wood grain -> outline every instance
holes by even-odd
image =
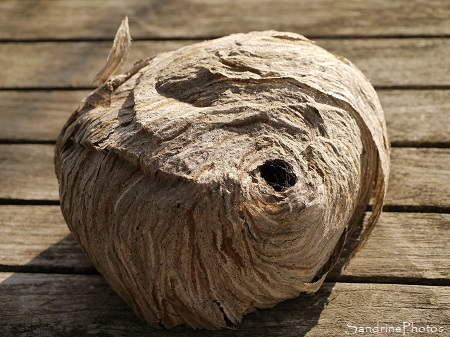
[[[36,200],[59,200],[58,186],[54,172],[53,157],[54,145],[6,145],[2,144],[0,147],[0,198],[11,199]]]
[[[389,179],[389,185],[386,200],[386,205],[409,206],[423,206],[444,207],[448,208],[450,204],[450,149],[400,148],[393,148],[391,155],[391,173]]]
[[[22,206],[0,205],[0,269],[2,270],[53,271],[58,270],[73,273],[94,273],[94,268],[84,255],[72,236],[62,216],[59,206]]]
[[[391,206],[450,207],[450,184],[444,183],[450,181],[450,149],[422,148],[393,148],[391,155],[391,172],[387,194],[386,205]],[[42,145],[0,144],[0,190],[0,198],[8,199],[41,200],[59,200],[57,184],[53,166],[53,145]]]
[[[450,85],[450,69],[446,58],[441,56],[450,54],[450,39],[376,39],[372,40],[356,39],[321,39],[316,42],[330,51],[346,57],[358,66],[374,86],[434,86],[439,85],[446,86]],[[44,43],[6,43],[0,44],[0,65],[2,69],[2,80],[0,84],[0,88],[76,88],[91,87],[94,77],[104,64],[112,44],[111,42],[67,42],[61,43],[48,42]],[[136,61],[164,51],[169,51],[199,41],[135,41],[132,45],[130,53],[123,69],[127,69]]]
[[[435,144],[450,144],[450,132],[447,131],[450,124],[450,102],[448,98],[450,94],[450,90],[378,90],[378,94],[384,109],[387,123],[389,138],[394,145],[402,145],[429,146]],[[90,90],[61,91],[57,90],[29,91],[0,91],[0,115],[3,121],[8,119],[8,123],[0,123],[0,140],[7,141],[55,141],[58,134],[71,113],[81,104],[81,100],[89,94]]]
[[[234,327],[215,332],[205,331],[194,331],[183,328],[171,330],[154,330],[144,325],[109,287],[101,276],[46,274],[21,274],[1,273],[0,278],[0,334],[5,335],[25,336],[29,335],[62,336],[79,336],[83,335],[114,336],[130,335],[141,336],[255,336],[255,332],[270,336],[342,336],[353,331],[347,324],[359,326],[374,326],[379,322],[380,326],[401,326],[403,321],[412,321],[418,326],[430,325],[441,327],[448,332],[450,328],[450,292],[444,287],[380,284],[327,283],[314,295],[303,294],[295,299],[284,302],[271,309],[263,310],[245,317],[243,322]],[[418,335],[407,331],[406,336]]]
[[[145,1],[133,0],[129,1],[111,0],[79,1],[75,5],[69,1],[35,0],[3,0],[0,4],[0,39],[89,39],[112,38],[123,16],[128,14],[133,37],[138,38],[183,38],[221,36],[236,32],[273,29],[296,32],[304,35],[323,36],[368,36],[393,35],[400,36],[423,35],[448,35],[450,31],[450,9],[446,0],[391,1],[381,0],[336,2],[331,0],[309,1],[284,0],[275,2],[269,1],[213,1],[209,0],[161,1]],[[46,20],[37,20],[44,16]]]
[[[33,142],[40,141],[55,142],[58,135],[64,124],[70,116],[73,111],[81,104],[81,100],[88,95],[89,91],[0,91],[0,117],[2,121],[9,121],[6,123],[0,123],[0,139],[4,141],[26,141]]]
[[[438,280],[450,278],[450,266],[441,262],[450,260],[450,245],[447,238],[450,234],[450,214],[384,212],[363,249],[353,258],[345,269],[341,271],[337,268],[332,274],[332,278],[339,281],[349,277],[365,278],[366,281],[370,280],[401,279],[407,282],[414,280]],[[21,271],[35,271],[39,272],[61,270],[71,273],[93,273],[94,269],[70,234],[58,206],[23,206],[1,205],[0,210],[0,271],[14,270]]]
[[[0,44],[0,65],[4,68],[1,87],[54,87],[58,88],[71,87],[93,87],[93,81],[95,76],[105,63],[113,42],[66,42],[62,43],[52,42],[44,43],[6,43]],[[139,42],[133,43],[129,57],[123,68],[127,69],[138,60],[162,52],[179,48],[196,41],[158,41],[154,42]],[[33,55],[32,59],[28,55]]]
[[[341,271],[341,276],[363,278],[372,280],[403,279],[403,282],[414,282],[410,280],[437,279],[441,280],[450,278],[450,265],[442,262],[450,260],[450,244],[448,240],[450,233],[450,214],[384,212],[380,218],[366,244],[349,262],[345,269]],[[338,280],[344,280],[333,274]]]
[[[417,86],[421,87],[429,85],[446,85],[450,84],[449,76],[450,70],[448,63],[442,56],[450,53],[450,39],[429,39],[379,39],[375,40],[359,39],[349,40],[343,39],[325,40],[317,40],[317,43],[330,51],[345,57],[357,65],[374,86]]]
[[[450,120],[450,90],[378,90],[378,94],[385,112],[388,132],[390,141],[394,146],[398,145],[407,146],[429,146],[435,144],[441,145],[450,144],[450,134],[449,130]]]

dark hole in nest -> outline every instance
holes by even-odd
[[[281,192],[296,184],[297,178],[293,171],[291,165],[284,161],[279,159],[275,159],[273,160],[269,160],[265,162],[259,167],[260,175],[276,192]]]

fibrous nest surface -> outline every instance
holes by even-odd
[[[337,258],[349,235],[359,223],[371,198],[373,214],[361,236],[361,241],[366,237],[379,215],[384,198],[389,163],[387,139],[383,113],[374,89],[357,68],[345,59],[336,57],[300,35],[269,31],[234,35],[189,46],[139,62],[127,73],[103,80],[101,85],[71,117],[62,131],[57,144],[55,160],[63,213],[70,229],[90,259],[110,284],[143,319],[153,326],[171,327],[182,324],[196,328],[218,329],[225,326],[226,321],[239,322],[243,315],[256,309],[270,307],[301,292],[317,290]]]

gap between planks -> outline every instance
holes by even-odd
[[[361,40],[400,39],[450,39],[450,33],[443,33],[441,34],[413,34],[409,35],[395,34],[378,34],[366,35],[362,34],[336,35],[321,35],[311,34],[303,35],[310,40]],[[12,43],[68,43],[91,42],[113,42],[113,37],[88,37],[62,38],[54,38],[50,37],[38,38],[8,38],[0,39],[0,43]],[[139,37],[131,39],[135,42],[149,42],[172,41],[192,41],[192,43],[202,42],[206,40],[210,40],[220,38],[227,35],[217,35],[215,36],[207,36],[167,37]]]

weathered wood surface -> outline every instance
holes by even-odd
[[[450,55],[450,40],[438,38],[428,39],[421,38],[409,39],[394,39],[374,39],[370,40],[362,39],[322,39],[315,41],[321,46],[333,52],[349,59],[360,68],[374,86],[450,86],[450,70],[447,59],[443,55]],[[87,42],[8,43],[0,44],[0,64],[2,68],[2,80],[0,84],[0,88],[45,88],[90,87],[97,72],[102,68],[111,47],[111,41],[95,42]],[[160,52],[173,50],[199,41],[187,40],[185,41],[135,41],[132,45],[130,53],[124,66],[125,70],[138,60],[154,55]]]
[[[332,274],[332,279],[338,281],[349,277],[366,278],[366,281],[381,281],[394,278],[398,282],[410,282],[424,280],[442,280],[450,278],[450,266],[441,262],[450,260],[450,252],[448,245],[450,214],[384,212],[365,246],[349,263],[342,271],[338,267]],[[0,270],[29,271],[43,272],[52,270],[65,271],[71,273],[94,273],[94,269],[74,240],[65,223],[58,206],[24,206],[2,205],[0,209]]]
[[[394,145],[421,146],[443,145],[450,144],[450,134],[448,126],[450,122],[450,99],[450,90],[379,90],[378,94],[384,109],[387,123],[389,138]],[[58,134],[71,113],[81,104],[81,100],[89,94],[89,90],[60,91],[56,90],[46,91],[16,91],[0,91],[0,118],[9,123],[0,123],[0,140],[9,142],[14,141],[55,141]]]
[[[446,284],[450,284],[450,264],[444,262],[450,260],[450,246],[448,240],[450,236],[450,214],[428,213],[416,213],[384,212],[365,245],[348,263],[344,269],[336,268],[332,278],[343,281],[336,273],[340,273],[342,277],[365,278],[367,283],[369,280],[387,283],[395,278],[398,282],[407,282],[411,283],[423,281],[427,279],[443,280]]]
[[[59,206],[24,206],[0,205],[0,270],[23,271],[54,271],[76,273],[86,272],[91,273],[96,271],[76,243],[63,219]]]
[[[422,148],[393,148],[391,156],[391,173],[386,202],[387,206],[424,206],[450,208],[450,184],[444,182],[450,181],[450,149]],[[53,159],[53,145],[23,144],[0,144],[0,188],[0,199],[47,200],[59,201],[57,182],[54,174]]]
[[[395,35],[400,36],[423,35],[442,35],[446,36],[450,34],[450,9],[446,0],[393,1],[385,0],[356,1],[358,0],[342,1],[325,0],[315,1],[297,0],[269,1],[220,1],[202,0],[168,1],[112,0],[78,1],[75,5],[69,1],[36,0],[1,0],[0,5],[0,39],[89,39],[112,38],[116,32],[117,24],[125,14],[129,16],[133,38],[183,38],[221,36],[236,32],[245,32],[270,28],[315,36],[364,36]],[[46,17],[45,21],[33,19]]]
[[[448,211],[450,204],[450,149],[398,148],[392,149],[391,172],[389,183],[389,189],[386,200],[386,205],[413,206],[429,206],[444,207]]]
[[[58,186],[54,172],[53,157],[54,145],[8,145],[2,144],[0,147],[0,199],[48,200],[59,200]]]
[[[182,327],[167,331],[162,330],[156,331],[145,326],[109,287],[101,276],[73,275],[24,274],[0,273],[0,331],[3,335],[24,336],[84,336],[88,335],[111,336],[239,336],[267,335],[272,336],[343,336],[355,331],[347,325],[375,327],[378,321],[380,326],[402,326],[403,322],[413,321],[416,326],[431,326],[440,327],[447,333],[450,329],[450,293],[446,287],[385,284],[325,283],[316,295],[301,294],[298,298],[284,302],[271,309],[258,311],[245,317],[243,322],[232,328],[215,332],[207,331],[193,331]],[[418,336],[406,330],[405,336]]]
[[[420,146],[429,146],[435,144],[449,147],[450,143],[450,134],[449,130],[450,120],[450,90],[380,90],[378,94],[385,112],[387,127],[390,140],[393,145]]]
[[[24,141],[35,142],[50,141],[55,142],[58,135],[62,127],[73,111],[81,104],[81,100],[89,94],[89,91],[83,91],[0,91],[0,118],[2,122],[0,124],[0,140],[8,142],[15,141]]]
[[[0,63],[4,69],[0,88],[21,88],[25,87],[42,88],[51,87],[55,88],[80,87],[93,87],[93,81],[95,76],[105,63],[112,45],[111,41],[100,42],[92,41],[90,42],[57,42],[35,43],[8,43],[0,44]],[[127,60],[122,69],[128,69],[134,62],[161,52],[177,49],[183,46],[197,42],[192,40],[186,41],[158,41],[134,42]]]

